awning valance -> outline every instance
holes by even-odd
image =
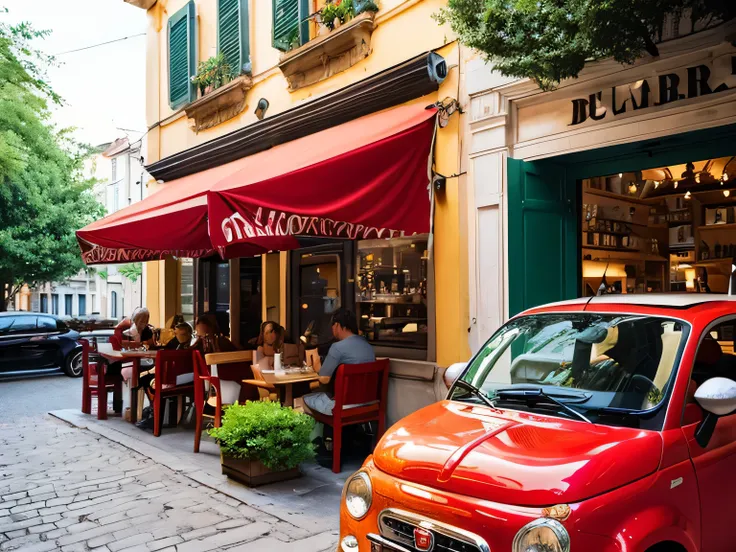
[[[436,109],[418,105],[407,105],[357,119],[227,164],[166,183],[156,193],[77,232],[85,264],[115,263],[160,259],[167,255],[201,257],[217,251],[225,258],[253,255],[272,250],[284,250],[299,247],[299,236],[367,239],[428,232],[430,227],[429,160],[433,139]]]

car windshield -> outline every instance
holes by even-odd
[[[647,428],[655,428],[661,425],[669,392],[690,327],[678,320],[642,315],[615,315],[584,313],[525,315],[510,321],[487,342],[452,388],[451,399],[488,403],[500,408],[549,413],[597,423]]]

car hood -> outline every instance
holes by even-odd
[[[578,502],[622,486],[653,473],[658,468],[662,453],[662,440],[658,432],[607,426],[448,401],[443,401],[420,410],[397,423],[384,436],[374,452],[374,462],[379,469],[404,480],[464,495],[501,503],[536,507]]]

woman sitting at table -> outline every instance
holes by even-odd
[[[122,333],[122,344],[124,348],[132,348],[143,347],[150,348],[155,345],[153,327],[149,325],[150,315],[148,309],[144,307],[140,307],[134,311],[131,319],[123,320],[116,328],[116,332],[121,329]]]
[[[279,353],[282,352],[284,337],[283,328],[278,324],[272,321],[267,321],[262,324],[261,329],[261,333],[259,337],[259,345],[257,350],[259,358],[266,357],[273,357],[275,353]]]

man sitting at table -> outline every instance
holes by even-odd
[[[375,356],[372,346],[359,334],[356,317],[351,311],[344,308],[338,308],[333,314],[331,319],[332,333],[336,341],[332,344],[319,372],[320,377],[327,377],[332,378],[338,367],[343,364],[361,364],[375,361]],[[303,399],[306,406],[311,410],[328,416],[332,415],[335,402],[327,390],[306,395]]]

